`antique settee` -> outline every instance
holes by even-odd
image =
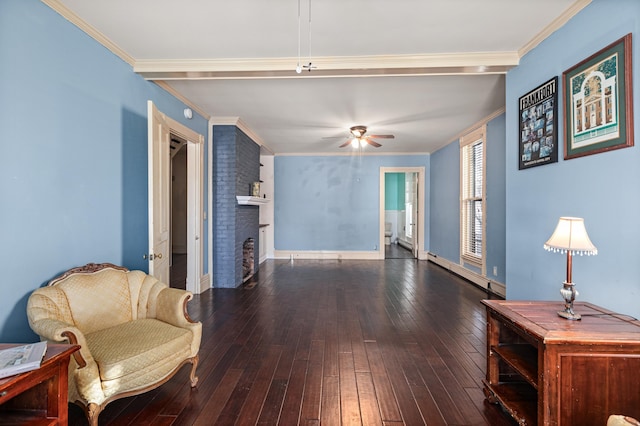
[[[141,271],[133,271],[111,264],[103,263],[74,268],[49,282],[48,286],[36,289],[29,297],[27,311],[30,327],[44,340],[55,342],[67,342],[80,345],[81,349],[75,353],[69,367],[69,401],[74,402],[83,408],[90,425],[98,425],[98,415],[108,403],[120,398],[139,394],[155,388],[166,382],[185,364],[191,363],[190,383],[193,388],[197,383],[196,371],[202,328],[201,323],[192,321],[186,311],[187,302],[193,297],[190,292],[172,288]]]

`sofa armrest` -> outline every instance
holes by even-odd
[[[158,295],[156,302],[156,318],[174,326],[190,330],[193,336],[191,344],[191,356],[196,356],[199,351],[201,341],[202,329],[202,323],[193,321],[188,314],[187,309],[187,302],[193,298],[192,292],[173,288],[165,287]]]
[[[73,353],[73,360],[77,366],[70,374],[74,379],[71,385],[79,395],[87,401],[103,401],[105,397],[101,385],[98,366],[90,352],[84,335],[78,328],[59,320],[48,318],[41,319],[29,322],[32,328],[42,339],[55,342],[65,342],[80,345],[80,349]]]
[[[93,364],[95,362],[89,350],[84,334],[76,327],[72,325],[55,319],[48,318],[44,318],[31,322],[31,327],[42,339],[53,342],[77,344],[81,346],[80,350],[75,352],[73,356],[80,368],[85,367],[88,363]]]
[[[196,324],[189,316],[187,310],[187,303],[193,296],[191,292],[179,289],[166,287],[158,294],[156,308],[156,317],[160,320],[181,328],[189,328]]]

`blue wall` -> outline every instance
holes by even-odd
[[[559,126],[560,146],[558,163],[517,171],[518,141],[518,98],[554,76],[561,76],[564,71],[628,33],[633,33],[634,123],[640,123],[640,109],[635,101],[640,96],[640,54],[638,38],[640,26],[640,3],[636,0],[594,0],[591,4],[521,59],[519,66],[508,73],[506,81],[506,199],[507,295],[509,299],[537,299],[560,300],[559,289],[565,277],[566,257],[545,251],[542,246],[552,233],[560,215],[584,217],[587,231],[599,251],[596,257],[573,257],[573,279],[580,294],[577,300],[585,300],[640,318],[640,265],[636,248],[640,235],[637,213],[640,209],[640,151],[638,146],[564,161],[564,126]],[[559,112],[563,111],[563,99],[559,96]],[[636,146],[639,135],[636,130]]]
[[[32,291],[66,269],[90,262],[111,262],[135,269],[147,269],[143,257],[148,245],[147,194],[147,99],[153,100],[161,111],[203,135],[207,135],[207,121],[196,114],[193,120],[184,120],[182,113],[185,105],[153,83],[147,82],[133,72],[131,67],[38,0],[1,0],[0,5],[0,127],[3,131],[0,150],[0,214],[1,238],[0,253],[2,276],[0,280],[0,341],[9,342],[33,341],[37,339],[28,326],[25,310],[27,298]]]
[[[501,283],[506,283],[506,263],[505,259],[506,241],[506,187],[505,152],[506,148],[505,121],[505,115],[502,114],[487,123],[487,131],[485,152],[486,156],[486,237],[486,273],[489,278]],[[497,267],[497,274],[492,270]]]
[[[431,154],[431,202],[430,206],[431,214],[430,227],[431,231],[430,252],[438,257],[442,257],[454,263],[460,264],[460,156],[459,139]],[[486,261],[487,277],[501,283],[505,283],[505,171],[504,167],[505,149],[505,115],[501,114],[487,123],[486,134],[486,233]],[[478,269],[465,265],[469,269],[479,273]],[[493,274],[493,266],[497,267],[497,275]]]
[[[457,140],[431,154],[431,172],[430,181],[432,186],[431,191],[431,202],[430,207],[431,215],[430,227],[431,231],[430,252],[458,264],[460,257],[460,218],[459,214],[460,202],[459,141]]]
[[[429,174],[429,155],[404,155],[394,156],[355,155],[351,156],[276,156],[274,160],[275,191],[274,208],[275,219],[274,240],[275,250],[308,251],[368,251],[379,250],[380,167],[425,167],[425,199],[428,206],[430,193]],[[425,226],[425,245],[424,250],[428,250],[429,228]],[[425,224],[429,223],[429,209],[425,213]]]

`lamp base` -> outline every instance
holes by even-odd
[[[571,320],[579,320],[581,319],[581,315],[573,312],[572,310],[567,310],[563,311],[559,311],[557,312],[560,317]]]
[[[573,310],[573,302],[578,293],[575,289],[575,283],[565,281],[563,284],[563,288],[559,291],[563,297],[565,301],[565,307],[563,311],[559,311],[558,315],[566,319],[573,320],[581,320],[581,314],[576,314]]]

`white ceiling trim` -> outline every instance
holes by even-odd
[[[459,140],[463,136],[481,127],[486,125],[490,121],[502,114],[507,110],[504,107],[499,109],[470,126],[460,132],[453,138],[445,143],[439,148],[433,151],[434,152],[448,145],[453,142]]]
[[[240,117],[224,117],[214,116],[209,119],[209,125],[232,125],[237,127],[241,130],[248,136],[257,144],[261,147],[261,154],[267,154],[274,155],[274,151],[266,145],[262,139],[252,130],[249,127],[246,123],[244,123]]]
[[[188,99],[183,95],[167,83],[163,81],[156,81],[152,82],[159,86],[194,110],[208,121],[211,117],[210,114],[201,108],[196,104]]]
[[[266,72],[270,70],[285,71],[294,69],[298,58],[217,60],[191,61],[136,60],[95,28],[82,19],[58,0],[40,0],[134,68],[134,71],[142,74],[149,79],[169,79],[168,73],[205,72],[260,71]],[[438,73],[456,73],[456,70],[449,70],[445,68],[466,67],[505,67],[503,71],[493,71],[504,73],[519,63],[519,59],[535,47],[589,4],[593,0],[576,0],[570,7],[516,52],[501,52],[489,54],[483,53],[470,53],[435,55],[409,55],[418,61],[423,60],[430,57],[431,61],[427,64],[415,64],[409,68],[422,68],[434,70],[442,68]],[[213,70],[205,68],[212,62],[224,62],[228,65],[235,61],[240,63],[245,62],[245,67],[250,64],[252,68],[224,70],[218,69]],[[455,60],[448,58],[454,63],[448,63],[445,57],[457,55],[470,61],[474,55],[485,55],[489,63],[455,64]],[[173,66],[180,64],[184,65],[190,62],[203,64],[210,63],[203,69],[190,70],[178,69],[165,69],[171,62],[175,62]],[[314,64],[324,69],[345,70],[331,65],[331,57],[325,64],[325,58],[314,58]],[[389,66],[383,67],[379,64],[377,68],[383,70],[390,68],[398,70],[406,67],[412,61],[405,58],[404,65]],[[286,61],[286,66],[280,65],[279,69],[267,64],[274,62]],[[361,61],[356,60],[350,68],[366,68],[365,64],[356,65]],[[150,75],[156,72],[166,73],[165,77]],[[255,64],[259,61],[266,69],[261,69]],[[470,70],[459,70],[458,73],[469,73]],[[502,56],[506,63],[501,63],[498,58]],[[492,60],[489,55],[497,55]],[[316,70],[315,76],[322,74]],[[359,58],[377,58],[375,57],[354,57]],[[418,72],[425,74],[424,70]],[[440,59],[435,58],[440,55]]]
[[[457,53],[410,55],[390,55],[335,57],[312,57],[312,64],[318,68],[310,72],[304,71],[298,75],[295,70],[298,60],[292,57],[280,58],[248,58],[226,59],[181,60],[137,60],[134,65],[134,71],[151,80],[200,79],[277,78],[292,78],[302,76],[325,77],[350,76],[430,75],[489,74],[504,74],[519,63],[519,56],[517,52],[467,52]]]
[[[92,26],[83,20],[71,10],[57,0],[40,0],[45,4],[90,36],[128,64],[133,66],[135,62],[135,59],[113,42]]]
[[[352,148],[339,152],[319,152],[311,153],[307,152],[295,153],[279,153],[275,154],[276,157],[297,156],[303,157],[314,156],[324,157],[343,156],[377,156],[375,157],[388,156],[428,156],[432,154],[428,152],[381,152],[356,150]]]
[[[522,57],[534,48],[548,37],[554,32],[560,28],[573,17],[588,5],[590,4],[592,0],[576,0],[571,6],[549,24],[531,40],[521,48],[518,51],[519,57]]]

